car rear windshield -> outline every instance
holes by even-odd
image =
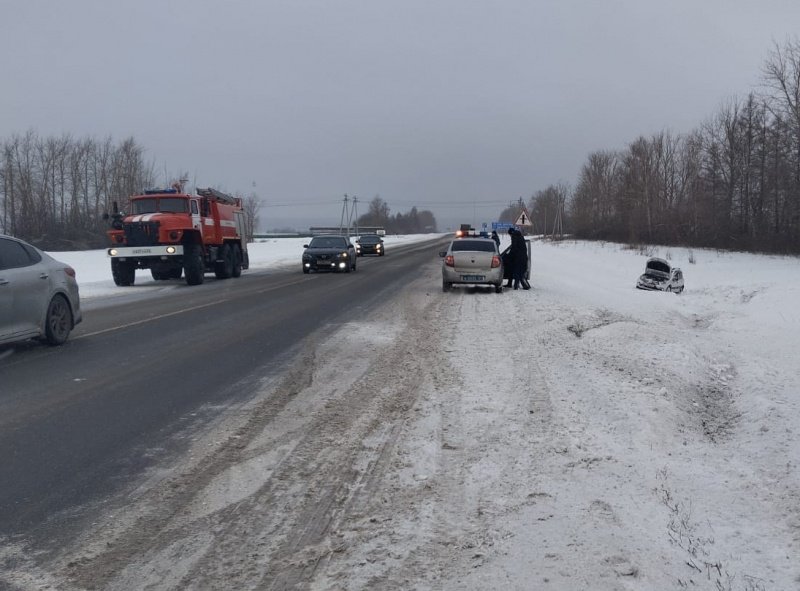
[[[452,242],[452,252],[461,251],[496,252],[496,245],[494,241],[488,240],[473,240],[464,239]]]
[[[346,243],[344,238],[336,237],[316,237],[311,240],[309,246],[312,248],[346,248]]]

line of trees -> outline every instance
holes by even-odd
[[[800,42],[794,40],[774,47],[763,67],[764,92],[730,100],[702,126],[685,135],[675,135],[666,131],[636,139],[623,151],[600,151],[590,154],[582,168],[574,191],[568,201],[568,227],[577,237],[640,243],[682,244],[719,248],[800,253]],[[531,208],[536,209],[544,195],[539,194],[532,199]]]
[[[32,130],[23,135],[16,135],[0,142],[0,230],[29,241],[44,249],[62,250],[104,247],[107,222],[102,220],[102,214],[111,210],[111,201],[123,199],[154,183],[154,166],[144,161],[144,149],[131,137],[115,143],[110,137],[100,141],[92,138],[77,139],[68,134],[57,137],[41,137]]]
[[[436,221],[432,212],[425,210],[420,211],[417,207],[412,207],[407,214],[397,213],[392,215],[388,205],[381,197],[377,196],[370,201],[367,213],[358,217],[358,226],[381,226],[389,233],[402,234],[427,233],[436,231]]]

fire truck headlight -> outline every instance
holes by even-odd
[[[166,249],[167,254],[173,254],[176,252],[176,248],[173,246],[167,246]]]
[[[114,248],[110,248],[109,250],[108,248],[108,254],[111,256],[115,256],[118,254],[118,250]]]

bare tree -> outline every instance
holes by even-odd
[[[792,186],[788,188],[787,220],[790,232],[794,241],[800,239],[800,39],[788,39],[783,45],[776,43],[763,67],[763,76],[765,85],[771,92],[771,107],[778,120],[783,120],[788,128],[791,140],[790,149],[793,173]]]
[[[359,218],[359,226],[376,226],[385,227],[389,225],[390,217],[390,209],[388,205],[380,196],[376,195],[370,202],[368,208],[368,212]]]
[[[610,239],[615,232],[617,203],[620,192],[620,156],[614,151],[599,151],[589,155],[587,163],[582,167],[577,186],[572,196],[569,209],[574,231],[580,235],[587,238]]]
[[[256,193],[253,192],[243,199],[243,208],[245,216],[246,236],[247,242],[252,242],[259,223],[259,215],[261,202]]]
[[[33,130],[0,142],[0,175],[2,179],[0,201],[2,226],[4,230],[46,248],[83,248],[103,245],[105,225],[100,221],[101,213],[108,210],[110,200],[122,200],[152,182],[152,167],[143,162],[143,150],[131,137],[116,145],[110,138],[101,143],[89,138],[77,141],[69,135],[58,137],[40,138]]]

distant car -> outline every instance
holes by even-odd
[[[654,290],[681,293],[684,289],[684,280],[682,272],[680,268],[671,266],[667,261],[659,258],[649,258],[646,264],[645,271],[638,279],[636,288],[646,290]]]
[[[345,272],[356,271],[356,249],[347,237],[336,235],[321,235],[313,238],[309,243],[304,245],[305,250],[302,255],[302,269],[305,274],[313,270],[341,271]]]
[[[447,250],[438,254],[443,258],[442,269],[442,289],[446,292],[450,290],[453,285],[460,284],[494,285],[496,293],[502,293],[503,287],[503,264],[495,241],[489,238],[468,237],[452,240]]]
[[[385,252],[384,243],[381,237],[375,234],[367,234],[362,236],[357,240],[355,245],[357,256],[372,254],[380,256],[384,256]]]
[[[0,235],[0,345],[39,337],[52,345],[61,345],[67,340],[71,331],[82,319],[79,296],[79,290],[74,271],[70,266],[60,262],[24,241],[5,235]]]

